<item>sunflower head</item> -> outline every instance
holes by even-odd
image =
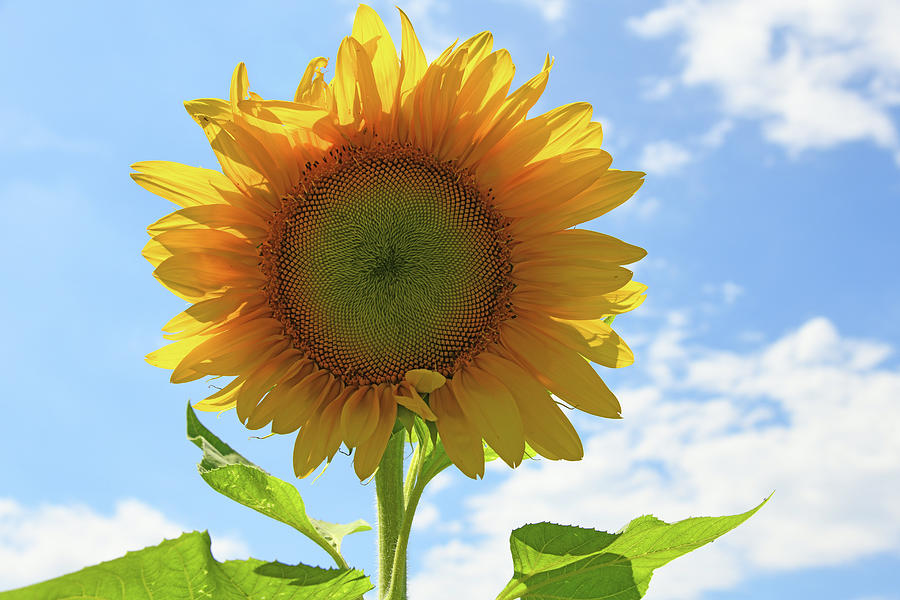
[[[554,397],[590,414],[617,419],[621,407],[588,361],[612,368],[631,364],[633,354],[608,324],[609,317],[638,307],[646,291],[623,265],[642,259],[644,250],[591,230],[572,228],[618,207],[641,186],[643,173],[610,169],[611,157],[601,148],[602,132],[587,103],[572,103],[531,118],[528,114],[546,86],[551,64],[510,93],[514,67],[507,50],[493,50],[491,33],[480,33],[428,63],[407,17],[400,11],[403,39],[399,55],[384,25],[372,9],[363,5],[357,12],[351,35],[340,43],[332,81],[325,82],[326,58],[311,60],[292,101],[266,100],[251,92],[243,63],[234,70],[229,100],[203,99],[185,103],[189,113],[202,126],[221,165],[221,172],[166,162],[135,163],[135,181],[181,207],[150,226],[144,255],[154,266],[156,279],[191,305],[163,327],[171,343],[147,356],[150,363],[172,370],[171,381],[181,383],[209,376],[233,376],[231,383],[196,405],[205,410],[235,409],[248,429],[270,426],[274,433],[296,433],[294,468],[301,478],[334,455],[342,443],[355,450],[354,465],[359,478],[371,476],[381,459],[401,406],[436,425],[449,457],[469,477],[483,476],[485,442],[513,467],[521,462],[526,442],[547,459],[579,460],[583,454],[581,442]]]

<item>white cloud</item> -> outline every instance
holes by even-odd
[[[641,95],[643,99],[653,101],[665,99],[674,91],[676,81],[672,78],[661,77],[663,78],[644,78],[641,83],[645,87]]]
[[[692,158],[691,152],[681,145],[667,140],[663,140],[649,143],[644,146],[639,162],[641,169],[650,174],[659,175],[667,175],[676,173],[684,166],[691,162]]]
[[[111,515],[100,514],[85,505],[43,505],[36,507],[26,507],[9,497],[0,499],[0,589],[15,588],[79,570],[84,567],[122,556],[125,552],[159,544],[164,539],[177,537],[185,530],[148,505],[133,499],[119,501]],[[249,554],[244,542],[232,537],[212,536],[212,552],[217,559],[244,558]]]
[[[639,194],[633,197],[610,213],[608,217],[614,219],[626,222],[636,220],[643,221],[647,221],[655,217],[663,205],[657,197],[644,197]]]
[[[636,350],[645,372],[642,386],[618,390],[626,418],[620,423],[581,418],[578,425],[586,441],[586,459],[577,463],[532,462],[515,471],[494,489],[466,500],[468,536],[454,536],[425,555],[423,568],[412,580],[412,595],[431,598],[488,597],[502,588],[512,571],[507,542],[510,530],[526,522],[549,521],[578,524],[614,531],[637,515],[651,513],[670,521],[698,515],[741,513],[775,489],[772,501],[749,522],[714,543],[659,569],[650,587],[656,600],[696,598],[706,590],[730,588],[760,573],[840,565],[879,553],[900,551],[900,410],[900,370],[884,364],[893,349],[884,343],[843,337],[828,319],[815,318],[770,344],[745,353],[704,348],[689,342],[690,315],[673,313],[660,331]]]
[[[727,281],[720,284],[707,284],[703,286],[703,291],[719,298],[727,305],[733,304],[744,292],[743,287],[731,281]]]
[[[440,519],[440,514],[438,509],[433,503],[423,502],[417,508],[413,525],[414,530],[424,530],[429,528],[436,524]]]
[[[710,85],[719,91],[726,115],[761,119],[765,137],[794,154],[807,149],[826,148],[850,141],[869,140],[900,155],[900,142],[889,108],[900,103],[900,6],[895,0],[794,0],[674,0],[628,23],[634,32],[646,37],[659,37],[673,33],[681,35],[679,51],[685,62],[679,78],[684,85]]]
[[[700,136],[699,141],[701,145],[711,149],[721,146],[724,141],[725,137],[733,128],[733,122],[729,119],[722,119],[716,123],[706,132]]]
[[[537,11],[543,20],[549,23],[555,23],[561,21],[565,16],[568,10],[568,0],[520,0],[520,3]]]

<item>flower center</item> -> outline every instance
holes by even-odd
[[[268,278],[266,289],[270,305],[297,347],[349,385],[400,381],[409,369],[429,369],[449,376],[496,338],[498,323],[512,315],[508,300],[510,284],[509,239],[504,230],[505,223],[469,175],[416,150],[398,146],[379,145],[371,148],[339,148],[319,163],[309,165],[298,191],[282,200],[282,208],[274,216],[270,237],[261,248],[262,266]]]

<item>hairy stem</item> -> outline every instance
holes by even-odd
[[[375,476],[377,501],[379,577],[379,600],[406,600],[405,551],[403,564],[402,575],[395,572],[395,555],[398,548],[398,541],[405,515],[403,470],[404,434],[402,431],[394,434],[389,441]]]
[[[410,467],[405,488],[405,510],[400,528],[393,560],[393,577],[391,584],[390,592],[388,596],[389,600],[406,600],[406,584],[407,548],[413,520],[416,509],[427,481],[420,477],[421,468],[425,457],[420,442]]]

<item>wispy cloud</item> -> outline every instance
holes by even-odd
[[[578,424],[586,440],[586,459],[576,463],[533,462],[517,470],[492,491],[467,499],[465,530],[478,535],[455,535],[425,555],[423,569],[412,581],[413,595],[430,598],[487,597],[501,589],[512,570],[507,545],[509,530],[526,522],[546,520],[616,530],[635,516],[649,512],[667,520],[741,512],[775,489],[773,501],[748,523],[715,543],[660,569],[651,585],[653,597],[662,600],[696,598],[706,590],[730,588],[756,573],[837,565],[874,554],[900,551],[900,440],[895,433],[900,427],[896,398],[900,396],[900,371],[884,362],[893,349],[881,342],[844,337],[828,319],[815,318],[773,342],[746,353],[706,348],[691,342],[689,315],[674,312],[664,327],[636,349],[649,383],[619,392],[626,419],[614,423],[583,419]]]
[[[51,578],[124,555],[126,551],[137,550],[160,543],[165,538],[172,538],[181,534],[185,529],[145,503],[132,499],[118,501],[112,514],[101,514],[84,505],[47,505],[28,507],[9,497],[0,499],[0,589],[14,588]],[[244,543],[238,539],[226,536],[212,536],[212,552],[217,559],[246,558],[248,551]]]
[[[653,101],[663,100],[671,95],[677,82],[672,78],[664,77],[646,77],[641,80],[643,88],[641,96],[644,100]]]
[[[569,9],[569,0],[518,0],[519,4],[536,11],[543,20],[548,23],[558,23],[564,19]],[[517,0],[505,0],[508,2]]]
[[[733,304],[744,292],[744,288],[732,281],[727,281],[717,284],[707,284],[703,286],[703,291],[715,297],[728,305]]]
[[[627,202],[618,207],[613,211],[608,214],[607,218],[624,222],[635,221],[648,221],[654,218],[659,212],[663,205],[657,197],[644,197],[639,193]]]
[[[662,176],[675,174],[692,161],[693,155],[686,147],[678,143],[667,140],[661,140],[646,144],[643,149],[639,161],[640,168],[650,174]]]
[[[795,154],[808,149],[827,148],[850,141],[869,140],[893,152],[900,165],[900,139],[889,109],[900,104],[900,12],[900,4],[892,0],[824,0],[792,2],[777,0],[674,0],[629,22],[631,29],[643,37],[654,38],[672,34],[681,35],[679,51],[685,63],[678,77],[684,86],[710,85],[720,92],[723,112],[731,116],[761,119],[765,137]],[[661,84],[665,89],[672,78],[664,74]]]
[[[733,120],[725,118],[718,121],[704,133],[699,138],[699,142],[701,146],[711,149],[715,149],[722,145],[728,133],[733,129],[734,125]]]

